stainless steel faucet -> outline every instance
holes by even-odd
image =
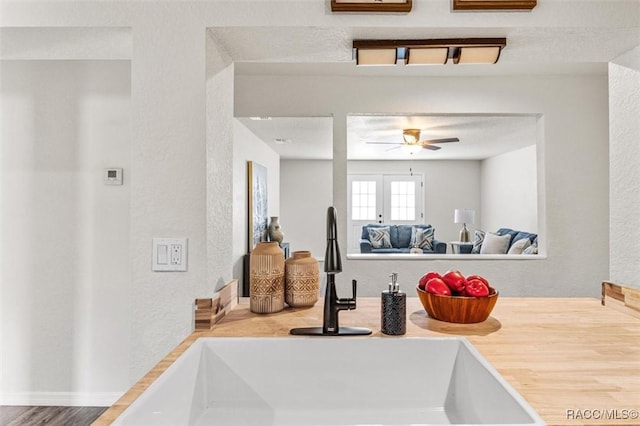
[[[315,327],[295,328],[290,330],[291,335],[321,335],[330,336],[343,335],[347,336],[352,335],[368,335],[372,333],[370,329],[357,327],[339,327],[338,315],[341,310],[356,310],[356,301],[357,281],[352,279],[352,298],[338,298],[336,290],[335,275],[342,272],[342,266],[340,252],[337,237],[337,215],[334,207],[329,207],[327,213],[327,245],[325,253],[325,263],[324,270],[327,275],[327,281],[324,300],[323,321],[323,327]]]

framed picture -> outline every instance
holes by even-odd
[[[531,10],[537,5],[537,0],[453,0],[453,10],[463,11],[465,10],[476,11],[507,10]]]
[[[412,0],[331,0],[331,8],[332,12],[381,12],[385,13],[392,12],[407,13],[411,11],[412,7]]]
[[[248,171],[248,250],[250,253],[258,242],[267,240],[268,212],[267,171],[265,166],[252,161],[247,161]]]

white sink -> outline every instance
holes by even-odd
[[[545,424],[528,404],[464,338],[392,338],[290,337],[286,338],[200,338],[143,393],[114,423],[118,425],[346,425],[541,425]]]

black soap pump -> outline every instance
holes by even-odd
[[[391,279],[388,290],[384,290],[381,295],[381,332],[388,335],[402,335],[406,333],[406,293],[399,290],[399,285],[397,281],[398,272],[394,272],[389,275]]]

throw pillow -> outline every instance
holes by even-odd
[[[524,250],[530,246],[531,245],[531,241],[527,238],[526,237],[515,241],[511,246],[508,251],[507,254],[522,254]]]
[[[472,252],[474,254],[479,254],[485,237],[485,232],[481,230],[477,230],[475,231],[474,232],[474,236]]]
[[[537,237],[532,244],[523,250],[523,254],[538,254],[538,247],[537,242],[538,244]]]
[[[380,249],[381,248],[391,248],[390,235],[390,227],[381,227],[379,228],[369,228],[369,238],[371,242],[372,248]]]
[[[518,231],[508,228],[501,228],[496,231],[496,234],[501,235],[510,235],[511,240],[510,241],[509,245],[517,239],[515,238],[518,233]]]
[[[412,227],[412,232],[410,246],[413,247],[417,247],[424,250],[428,250],[433,251],[434,228],[430,227],[426,228]]]
[[[484,240],[481,247],[480,254],[506,254],[510,243],[511,235],[507,234],[501,236],[497,234],[491,233],[486,233]]]

